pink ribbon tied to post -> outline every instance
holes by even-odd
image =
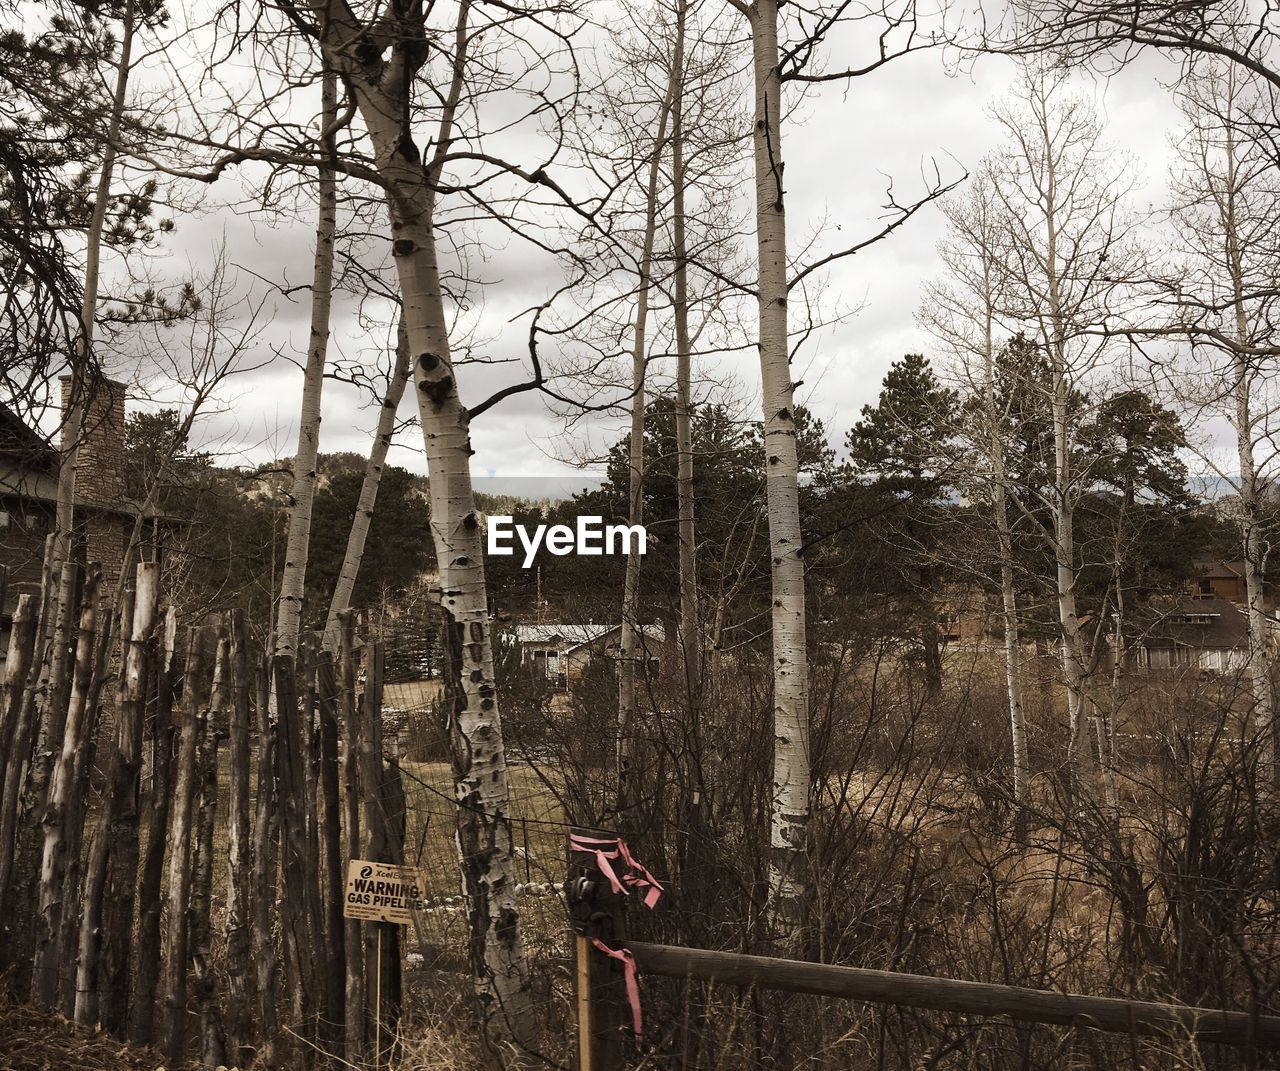
[[[647,889],[642,898],[646,907],[652,910],[665,890],[651,873],[636,860],[621,837],[603,839],[571,834],[570,847],[574,850],[594,855],[599,869],[609,882],[615,894],[627,896],[630,889]],[[621,860],[626,866],[620,878],[612,865],[611,860]]]
[[[614,894],[628,896],[631,890],[643,890],[642,901],[649,910],[656,905],[664,890],[651,873],[636,860],[621,837],[604,839],[571,834],[570,847],[574,850],[595,856],[597,867],[609,882]],[[642,1017],[636,963],[630,950],[624,947],[611,948],[596,936],[589,939],[594,948],[622,964],[626,990],[632,1016],[633,1030],[637,1038],[642,1037]],[[614,860],[620,860],[625,866],[620,877],[613,865]]]

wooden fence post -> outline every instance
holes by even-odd
[[[188,924],[193,972],[192,989],[200,1021],[202,1067],[215,1068],[226,1062],[226,1045],[212,956],[211,900],[218,784],[218,750],[229,701],[229,642],[225,633],[219,636],[214,670],[212,695],[208,712],[203,722],[197,753],[197,772],[199,804],[196,816]]]
[[[167,952],[163,975],[160,1039],[163,1053],[173,1062],[180,1060],[185,1049],[187,1004],[188,910],[191,886],[191,855],[192,823],[197,771],[197,748],[210,690],[211,653],[207,631],[191,627],[188,633],[188,653],[184,675],[182,709],[169,830]]]
[[[168,837],[168,828],[174,768],[175,728],[173,718],[174,685],[178,622],[176,608],[170,606],[166,611],[159,654],[156,665],[156,701],[152,740],[152,788],[147,798],[147,838],[138,890],[138,952],[134,994],[130,1014],[130,1039],[139,1044],[148,1044],[154,1039],[155,999],[161,964],[161,896]]]
[[[38,902],[37,935],[33,968],[32,997],[36,1003],[53,1009],[57,1002],[60,974],[59,941],[62,930],[64,883],[67,863],[68,823],[79,817],[75,791],[76,756],[84,746],[86,734],[93,720],[87,702],[91,684],[98,618],[97,592],[101,578],[101,566],[95,563],[90,565],[85,579],[75,651],[73,680],[63,736],[52,768],[47,805],[42,818],[43,841]]]
[[[129,1003],[133,929],[139,855],[139,791],[145,706],[159,593],[159,563],[145,561],[137,566],[133,614],[127,635],[122,621],[121,630],[126,644],[110,790],[110,838],[102,950],[101,1021],[106,1032],[122,1038],[126,1034]]]
[[[343,737],[343,757],[342,764],[345,817],[345,857],[349,859],[361,858],[360,813],[361,794],[359,772],[360,709],[356,701],[355,639],[353,612],[347,609],[339,614],[340,640],[340,665],[339,698]],[[344,918],[345,969],[345,1057],[348,1063],[357,1064],[363,1053],[365,1018],[365,1001],[362,939],[360,920]]]
[[[73,1018],[75,1005],[77,958],[81,917],[87,909],[83,892],[82,852],[91,774],[94,768],[101,718],[101,693],[110,675],[111,649],[117,617],[108,598],[102,597],[100,601],[98,634],[88,691],[85,697],[86,726],[72,766],[72,784],[65,815],[67,863],[63,880],[62,901],[62,925],[58,940],[60,969],[59,988],[59,1005],[65,1018]],[[126,591],[121,595],[120,617],[132,620],[131,592]]]
[[[568,855],[568,873],[565,890],[574,932],[575,954],[575,999],[577,1011],[578,1071],[615,1071],[624,1065],[630,1028],[624,971],[618,961],[607,956],[592,944],[594,938],[614,947],[624,944],[626,937],[624,897],[614,894],[608,881],[600,872],[594,855],[575,850],[571,840]],[[614,839],[616,834],[588,829],[573,829],[570,836]]]
[[[257,788],[253,831],[252,918],[252,947],[256,970],[256,988],[261,1038],[266,1042],[273,1041],[279,1029],[276,1001],[277,959],[271,921],[276,876],[275,826],[278,803],[274,797],[277,735],[270,713],[270,674],[266,661],[258,667],[256,715],[258,740]]]
[[[280,803],[281,825],[281,869],[284,893],[280,901],[281,930],[284,941],[286,976],[289,985],[294,1027],[310,1039],[313,1026],[312,1018],[317,1005],[314,937],[310,924],[308,877],[313,871],[308,855],[308,838],[306,808],[305,764],[295,662],[292,655],[276,655],[272,662],[278,723],[277,752],[277,793]]]
[[[227,991],[225,1033],[229,1059],[234,1066],[246,1066],[251,1058],[253,976],[252,972],[250,927],[253,850],[251,841],[249,784],[251,759],[250,740],[251,708],[248,645],[244,611],[238,608],[230,613],[231,708],[228,723],[229,754],[228,789],[228,852],[227,909],[225,924]]]
[[[334,1049],[335,1055],[340,1054],[345,1011],[346,951],[343,906],[344,875],[340,820],[342,803],[339,788],[337,707],[339,696],[332,654],[327,650],[321,650],[318,655],[317,674],[320,756],[320,781],[324,798],[322,833],[324,860],[325,944],[326,962],[324,966],[326,1039]]]

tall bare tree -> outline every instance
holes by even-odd
[[[1249,627],[1248,666],[1259,738],[1268,754],[1274,750],[1274,697],[1272,693],[1271,618],[1265,609],[1264,576],[1269,543],[1267,495],[1277,475],[1274,433],[1280,405],[1274,358],[1266,352],[1276,346],[1276,296],[1280,291],[1280,178],[1272,146],[1257,118],[1271,113],[1271,96],[1260,79],[1238,65],[1205,60],[1181,82],[1178,97],[1186,121],[1172,183],[1172,219],[1177,237],[1174,261],[1156,296],[1161,338],[1182,334],[1191,341],[1168,379],[1190,412],[1192,424],[1202,427],[1215,420],[1225,421],[1235,441],[1230,463],[1225,462],[1213,442],[1201,442],[1201,454],[1222,484],[1233,489],[1229,512],[1239,529]]]
[[[1040,497],[1053,522],[1045,533],[1053,559],[1062,671],[1067,691],[1071,735],[1070,756],[1080,790],[1089,786],[1094,765],[1089,733],[1101,715],[1089,691],[1096,660],[1082,630],[1077,594],[1080,561],[1075,532],[1077,505],[1090,485],[1089,467],[1077,450],[1079,427],[1085,416],[1083,399],[1092,378],[1098,376],[1108,353],[1107,337],[1098,334],[1137,269],[1126,200],[1132,180],[1105,142],[1092,104],[1072,92],[1064,74],[1026,66],[1015,98],[994,108],[994,116],[1006,134],[1008,148],[990,161],[991,185],[1009,236],[1000,284],[1005,316],[1035,340],[1047,363],[1045,382],[1026,376],[1018,386],[1041,397],[1052,428],[1051,479]]]
[[[311,317],[297,443],[292,468],[291,501],[276,623],[275,652],[297,658],[319,449],[322,392],[330,330],[337,221],[337,174],[334,168],[338,117],[336,72],[327,65],[322,75],[321,160],[318,170],[318,214],[313,267]]]
[[[1012,746],[1012,793],[1016,812],[1015,827],[1020,836],[1025,830],[1030,780],[1022,681],[1021,648],[1006,442],[1010,432],[1007,395],[1002,399],[997,383],[997,357],[1000,344],[1007,231],[988,171],[983,167],[964,191],[952,194],[942,203],[949,230],[938,251],[948,275],[928,287],[920,317],[953,358],[953,375],[968,404],[963,408],[965,420],[961,433],[972,449],[973,464],[968,469],[977,491],[974,497],[989,503],[994,527],[996,559],[999,571],[1006,682]]]
[[[342,562],[327,613],[323,642],[325,650],[332,655],[337,654],[341,638],[339,615],[350,607],[376,503],[382,472],[396,427],[396,415],[407,383],[410,377],[411,363],[407,337],[401,321],[398,327],[393,363],[379,409],[379,414]]]

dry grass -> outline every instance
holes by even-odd
[[[0,1003],[0,1065],[8,1071],[154,1071],[166,1067],[171,1071],[196,1065],[168,1065],[160,1055],[151,1049],[122,1044],[101,1034],[79,1026],[55,1014],[5,1000]]]

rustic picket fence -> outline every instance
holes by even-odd
[[[382,642],[355,614],[343,614],[337,651],[324,650],[318,636],[305,635],[297,657],[269,657],[251,644],[239,609],[187,623],[163,603],[158,564],[145,562],[113,593],[104,592],[100,567],[71,565],[16,602],[0,697],[0,970],[13,993],[119,1038],[158,1047],[171,1062],[197,1057],[207,1066],[303,1066],[333,1059],[378,1066],[395,1056],[404,964],[466,970],[466,923],[455,857],[449,857],[455,814],[447,764],[401,764],[398,733],[383,734],[384,651]],[[343,918],[344,878],[349,858],[415,865],[431,876],[432,897],[411,928]],[[546,900],[554,942],[563,935],[563,911],[546,873],[529,870],[524,889],[531,901]],[[413,840],[406,854],[407,795],[413,797]],[[530,867],[528,823],[542,818],[523,816],[525,867]],[[432,714],[426,708],[408,712],[421,722]]]

